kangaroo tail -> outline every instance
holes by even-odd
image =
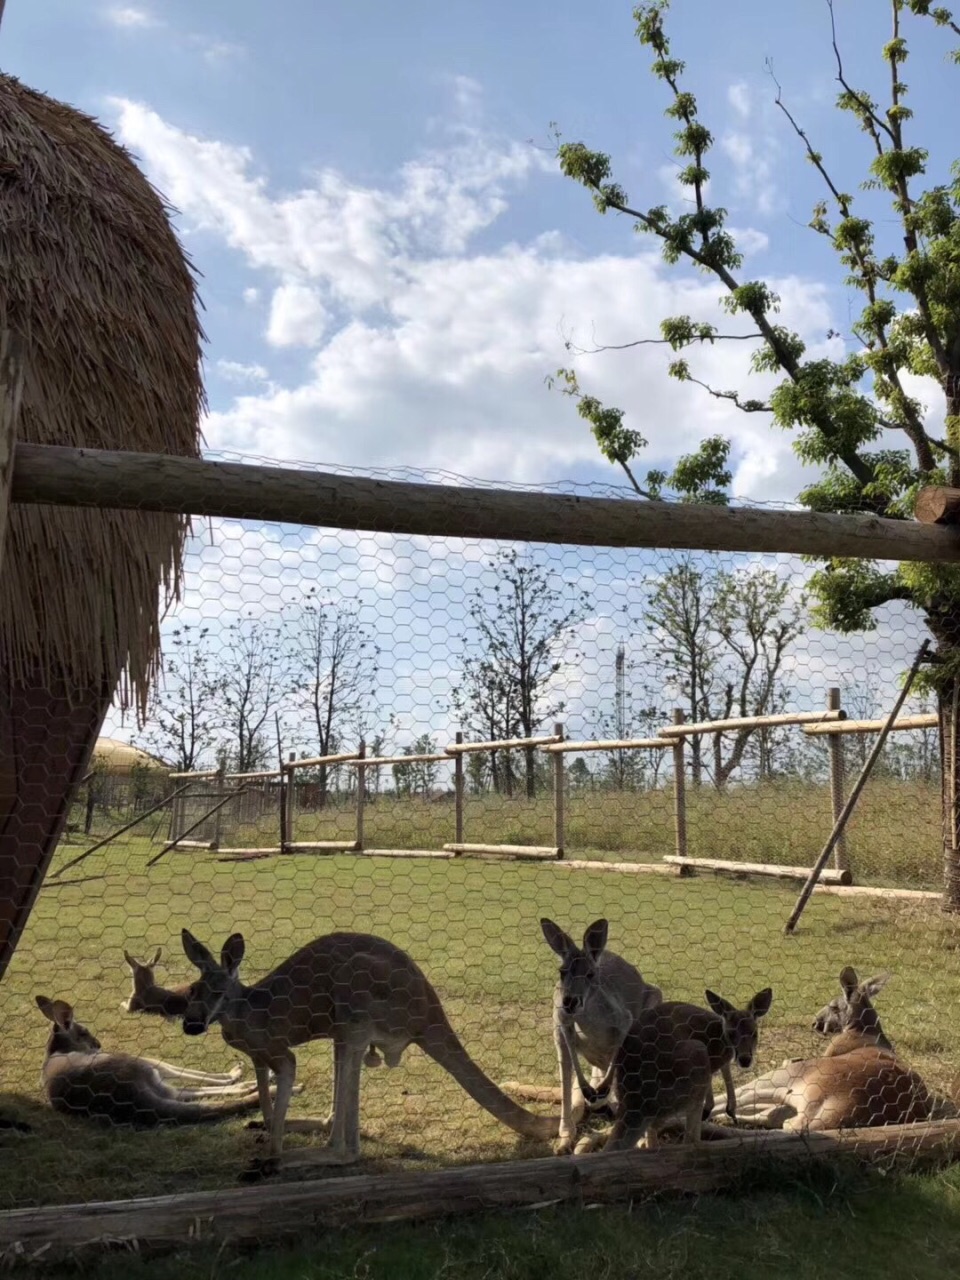
[[[542,1141],[548,1141],[558,1137],[558,1117],[542,1117],[525,1110],[504,1093],[475,1063],[464,1048],[439,1007],[430,1028],[415,1041],[421,1049],[441,1065],[476,1102],[502,1123],[523,1136]]]

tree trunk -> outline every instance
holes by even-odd
[[[536,785],[535,770],[535,747],[527,747],[524,749],[525,757],[526,783],[526,790],[527,798],[531,800],[535,798]]]
[[[954,675],[939,691],[938,700],[941,765],[941,800],[944,892],[943,910],[953,912],[960,911],[960,807],[960,752],[958,748],[958,731],[960,724],[960,677]]]
[[[318,810],[322,810],[327,806],[328,798],[328,767],[325,763],[318,767],[318,797],[317,806]]]

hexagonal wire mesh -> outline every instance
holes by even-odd
[[[714,1090],[721,1120],[733,1079],[741,1119],[820,1127],[922,1118],[952,1083],[960,986],[941,964],[957,933],[934,899],[837,892],[840,878],[873,888],[935,891],[940,878],[939,761],[933,706],[914,696],[883,752],[797,934],[782,934],[801,881],[768,876],[681,875],[667,857],[807,870],[819,854],[923,635],[922,620],[900,605],[885,606],[876,631],[844,636],[814,628],[799,558],[501,543],[351,532],[224,519],[198,524],[188,548],[185,597],[165,624],[164,674],[142,728],[110,715],[58,852],[1,989],[4,1104],[38,1131],[0,1178],[2,1207],[226,1186],[262,1147],[244,1125],[258,1107],[251,1059],[284,1095],[298,1063],[290,1120],[328,1115],[338,1034],[333,1160],[361,1159],[367,1171],[446,1166],[548,1152],[551,1135],[564,1150],[604,1133],[603,1102],[618,1117],[616,1143],[632,1143],[670,1116],[696,1128]],[[826,1032],[851,1031],[865,1093],[850,1090],[850,1057],[797,1063],[770,1077],[785,1059],[821,1059]],[[324,1136],[290,1131],[285,1159],[324,1161]],[[82,1120],[72,1110],[150,1127],[152,1131]],[[748,721],[690,735],[682,722]],[[176,1063],[178,1075],[110,1054]],[[594,1110],[585,1109],[573,1072],[581,1065]],[[886,1053],[885,1031],[918,1075]]]

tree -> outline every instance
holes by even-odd
[[[600,212],[616,211],[632,219],[636,228],[659,239],[667,264],[689,263],[721,284],[727,315],[752,322],[749,332],[721,333],[715,325],[683,316],[663,320],[660,339],[677,354],[668,372],[682,381],[693,381],[745,413],[767,415],[774,426],[795,432],[794,448],[803,462],[821,467],[820,477],[800,494],[801,503],[817,511],[874,513],[897,519],[910,519],[919,487],[930,483],[960,484],[960,170],[928,178],[928,152],[913,140],[904,71],[909,50],[905,32],[926,23],[960,36],[960,26],[949,9],[924,0],[890,0],[892,35],[881,48],[887,83],[885,104],[848,81],[829,0],[839,92],[837,106],[865,135],[871,159],[855,181],[838,181],[776,88],[776,104],[825,188],[808,225],[834,249],[849,289],[862,296],[863,308],[851,327],[858,349],[837,358],[808,358],[802,338],[776,320],[778,297],[765,282],[740,277],[743,260],[723,209],[710,201],[716,188],[705,165],[714,137],[699,115],[697,99],[683,84],[684,64],[674,56],[663,24],[669,0],[654,0],[635,9],[638,40],[653,53],[653,74],[665,84],[681,167],[677,176],[690,196],[690,207],[675,216],[664,206],[637,207],[612,176],[611,158],[580,143],[557,142],[561,171],[590,190]],[[826,559],[812,577],[819,624],[848,632],[875,627],[875,609],[892,601],[906,601],[921,611],[938,645],[924,682],[939,698],[946,909],[960,910],[960,808],[951,801],[960,786],[960,752],[957,748],[960,695],[960,571],[956,566]],[[646,442],[625,426],[623,413],[581,393],[575,370],[559,371],[608,460],[623,467],[637,491],[653,497],[669,485],[686,501],[727,501],[729,442],[711,436],[669,476],[649,472],[645,487],[636,480],[632,465]],[[695,377],[685,353],[690,348],[748,335],[756,339],[752,369],[781,379],[765,400],[708,386]],[[929,379],[941,395],[940,434],[904,381],[912,374]]]
[[[312,588],[296,618],[288,620],[287,629],[291,642],[293,691],[309,708],[311,734],[315,735],[317,756],[331,754],[336,740],[343,735],[344,721],[357,717],[362,722],[371,712],[378,667],[379,649],[372,641],[353,607],[320,600]],[[318,771],[319,807],[325,807],[328,794],[328,768],[322,764]]]
[[[223,726],[227,735],[223,757],[232,771],[241,773],[261,770],[272,757],[268,736],[273,715],[279,711],[283,699],[282,650],[278,628],[261,619],[248,616],[227,627],[227,640],[222,652],[222,668],[218,686]]]
[[[414,760],[409,763],[397,763],[392,766],[394,778],[395,791],[398,796],[418,796],[427,800],[435,787],[439,769],[439,762],[421,761]],[[428,734],[421,734],[412,745],[405,748],[402,754],[409,756],[430,755],[438,754],[436,740]]]
[[[478,741],[498,741],[520,736],[521,727],[517,709],[516,691],[513,683],[489,655],[464,657],[460,683],[454,688],[451,701],[453,711],[466,731]],[[475,794],[485,790],[487,773],[495,793],[512,796],[514,783],[514,757],[510,751],[485,753],[469,753],[466,761]]]
[[[563,666],[562,650],[586,615],[589,597],[580,589],[567,589],[552,571],[511,549],[500,551],[490,565],[496,577],[492,590],[475,589],[468,612],[480,638],[481,655],[464,659],[464,676],[455,695],[455,705],[471,707],[475,715],[488,717],[489,725],[516,726],[522,736],[529,737],[562,710],[563,701],[555,696],[552,682]],[[535,747],[525,749],[525,782],[527,798],[534,798],[536,787]],[[516,736],[516,730],[502,733],[506,737]]]
[[[136,742],[173,766],[177,772],[194,772],[200,770],[216,746],[222,707],[220,701],[222,677],[211,643],[209,628],[184,624],[170,632],[162,659],[160,679],[152,686],[143,730]]]
[[[785,695],[781,667],[790,645],[801,632],[806,599],[790,602],[790,585],[770,569],[756,568],[740,572],[699,568],[687,557],[665,572],[651,587],[642,616],[650,637],[645,664],[654,673],[658,686],[671,685],[682,699],[689,722],[766,715],[782,709]],[[710,736],[713,760],[705,762],[700,735],[689,737],[692,782],[699,786],[708,771],[717,790],[723,788],[754,746],[758,777],[772,776],[776,737],[769,731],[748,728]]]
[[[593,784],[593,775],[583,756],[578,756],[572,762],[567,774],[571,791],[580,791],[591,788]]]

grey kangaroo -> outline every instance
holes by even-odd
[[[318,1163],[347,1164],[360,1158],[359,1102],[361,1065],[369,1049],[380,1050],[388,1067],[396,1067],[408,1045],[415,1044],[447,1070],[474,1100],[503,1124],[525,1136],[546,1141],[556,1136],[557,1120],[532,1114],[508,1098],[471,1059],[450,1025],[437,992],[410,956],[390,942],[374,936],[349,932],[332,933],[310,942],[252,987],[242,984],[237,974],[246,948],[242,935],[234,934],[224,943],[219,961],[187,930],[182,933],[185,954],[201,971],[182,1022],[186,1034],[201,1034],[218,1022],[225,1041],[253,1059],[259,1087],[264,1124],[269,1131],[269,1156],[254,1161],[244,1177],[258,1178],[279,1168],[289,1099],[296,1074],[295,1047],[321,1038],[334,1041],[334,1099],[329,1146],[315,1157]],[[272,1069],[278,1082],[275,1104],[265,1087]],[[300,1121],[296,1128],[325,1128],[324,1121]]]

